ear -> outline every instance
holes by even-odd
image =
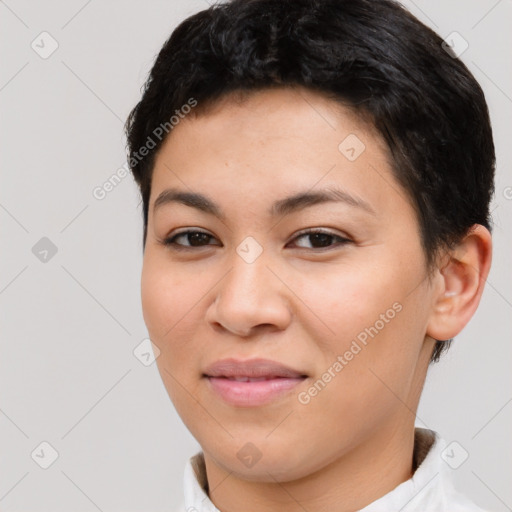
[[[469,321],[478,307],[490,269],[492,257],[492,240],[490,232],[482,225],[474,224],[458,246],[445,255],[442,266],[436,272],[439,285],[435,287],[432,310],[427,327],[426,334],[438,340],[447,340],[456,336]]]

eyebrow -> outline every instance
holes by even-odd
[[[377,215],[375,211],[371,205],[362,199],[354,196],[345,191],[335,188],[327,188],[314,191],[303,191],[275,202],[268,211],[269,216],[285,216],[304,208],[319,204],[330,202],[341,202],[353,207],[359,208],[373,215]],[[191,207],[212,215],[222,220],[226,219],[225,215],[217,204],[205,195],[195,192],[186,192],[172,187],[161,192],[156,199],[153,206],[153,213],[166,204],[176,202]]]

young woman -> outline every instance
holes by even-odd
[[[182,419],[203,449],[190,460],[185,473],[186,511],[365,511],[482,511],[453,488],[443,440],[432,430],[415,428],[415,415],[429,364],[436,361],[475,313],[491,263],[490,202],[493,191],[494,147],[483,91],[449,45],[395,2],[383,0],[236,0],[201,11],[180,24],[159,52],[142,97],[128,118],[129,165],[142,192],[144,218],[143,314],[151,339],[160,352],[157,362],[165,387]]]

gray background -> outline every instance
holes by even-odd
[[[175,511],[182,501],[182,477],[185,460],[200,448],[174,411],[154,364],[145,366],[132,352],[147,336],[140,307],[141,235],[141,204],[131,176],[126,177],[102,200],[94,199],[93,190],[111,177],[125,162],[123,122],[140,95],[141,86],[160,47],[178,22],[208,5],[204,0],[156,1],[0,1],[1,64],[0,69],[0,116],[2,185],[0,189],[1,251],[0,299],[1,308],[0,407],[0,511]],[[411,12],[444,37],[456,30],[470,45],[461,57],[484,88],[491,112],[498,157],[494,219],[494,260],[479,309],[442,362],[430,369],[418,414],[417,425],[436,429],[448,442],[456,441],[456,459],[466,450],[470,457],[454,471],[457,485],[478,503],[495,511],[512,510],[511,403],[511,269],[512,209],[511,138],[512,83],[510,59],[512,1],[417,0],[404,2]],[[39,51],[51,49],[52,40],[38,35],[46,30],[59,45],[55,53],[44,59],[30,47],[33,41]],[[46,440],[59,454],[48,470],[39,466],[50,461],[51,450],[39,445]],[[46,236],[58,250],[41,261],[46,243]]]

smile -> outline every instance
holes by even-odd
[[[203,374],[211,391],[225,402],[231,405],[241,407],[255,407],[270,403],[284,396],[301,383],[308,377],[303,373],[275,361],[264,359],[254,359],[245,361],[233,359],[226,359],[217,362],[208,367]]]

